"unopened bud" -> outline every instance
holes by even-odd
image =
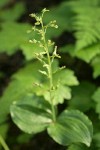
[[[33,13],[29,15],[32,17],[36,17],[36,15],[37,14]]]

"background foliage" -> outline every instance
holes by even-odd
[[[31,94],[34,93],[38,96],[43,96],[47,99],[47,96],[45,92],[46,88],[46,81],[45,86],[42,91],[37,88],[33,86],[34,82],[44,82],[45,80],[37,70],[42,67],[36,60],[34,56],[34,52],[40,52],[43,50],[38,48],[38,45],[33,45],[28,42],[30,39],[35,37],[34,33],[28,35],[27,31],[30,30],[32,25],[35,21],[29,17],[29,13],[36,12],[40,12],[42,8],[47,7],[51,10],[45,17],[44,22],[46,23],[50,20],[56,19],[59,27],[58,30],[52,31],[48,31],[48,37],[54,40],[58,47],[58,51],[62,57],[59,61],[55,62],[54,69],[59,65],[61,66],[64,65],[68,68],[66,72],[62,72],[59,74],[62,78],[63,85],[58,92],[63,90],[65,94],[60,97],[62,105],[59,105],[59,112],[66,107],[69,109],[77,109],[83,111],[91,119],[93,123],[94,131],[93,140],[90,148],[85,147],[85,145],[73,144],[67,148],[69,150],[84,150],[93,149],[100,150],[100,19],[100,0],[64,0],[54,1],[24,0],[20,1],[12,0],[0,0],[0,96],[0,135],[4,138],[11,149],[15,150],[26,149],[30,149],[30,150],[34,147],[40,150],[51,149],[65,149],[66,147],[62,147],[51,140],[47,138],[47,135],[44,131],[42,135],[38,134],[37,136],[25,134],[18,129],[12,122],[10,118],[9,111],[10,106],[12,102],[21,99],[26,99],[27,97],[31,100],[32,99]],[[64,99],[71,99],[68,101],[64,101]],[[39,148],[39,141],[41,145]]]

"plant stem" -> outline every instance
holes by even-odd
[[[5,150],[10,150],[4,140],[0,134],[0,142],[2,146],[4,149]]]
[[[49,68],[48,72],[49,78],[49,88],[50,98],[52,113],[52,118],[55,123],[56,119],[56,113],[55,106],[53,104],[52,94],[53,86],[52,71],[52,65],[50,56],[49,51],[49,50],[46,40],[45,35],[45,31],[44,27],[43,22],[41,22],[43,34],[44,47],[47,55],[48,62]]]

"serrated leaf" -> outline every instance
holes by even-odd
[[[58,71],[58,72],[55,71],[58,70],[59,66],[58,68],[58,61],[54,61],[54,63],[52,65],[53,72],[55,72],[57,73],[54,73],[53,78],[54,90],[52,90],[52,94],[53,104],[56,105],[59,103],[63,103],[64,101],[64,99],[70,99],[71,97],[71,90],[68,86],[76,85],[78,84],[77,78],[74,76],[74,72],[72,70],[66,69],[62,70],[64,69]],[[50,95],[48,91],[49,89],[49,84],[48,80],[45,80],[41,86],[41,89],[38,85],[34,90],[36,94],[36,95],[41,96],[41,95],[44,96],[45,99],[51,103],[50,100]],[[63,77],[64,75],[65,77],[65,78]],[[67,86],[65,85],[69,85]]]
[[[87,146],[91,146],[90,145],[92,139],[93,133],[93,129],[91,121],[89,120],[87,116],[86,116],[82,113],[76,110],[65,110],[65,111],[61,113],[62,114],[58,117],[57,121],[52,123],[48,128],[48,134],[58,143],[66,146],[67,145],[71,145],[69,144],[80,142],[86,144]]]
[[[73,109],[77,109],[82,111],[86,111],[90,109],[94,104],[92,100],[92,95],[95,90],[95,85],[91,84],[93,83],[85,82],[81,82],[79,86],[73,87],[72,88],[72,99],[68,102],[69,108]]]
[[[67,100],[71,99],[71,89],[68,87],[63,85],[59,85],[54,91],[53,90],[51,94],[52,96],[52,101],[53,105],[62,104],[66,98]],[[47,90],[44,94],[45,99],[51,103],[50,100],[50,95],[48,91]]]
[[[38,107],[38,105],[36,106],[34,106],[34,101],[37,101],[37,98],[36,97],[32,97],[34,98],[30,101],[30,99],[26,99],[25,97],[25,99],[18,102],[14,102],[11,106],[10,112],[11,110],[11,116],[15,124],[17,124],[18,127],[25,132],[31,134],[40,132],[46,129],[46,128],[51,122],[51,115],[44,110]],[[41,99],[39,96],[38,99],[39,97],[41,102]]]
[[[58,88],[54,91],[53,96],[53,104],[56,105],[60,103],[61,105],[64,101],[64,99],[68,99],[67,100],[71,99],[71,89],[68,87],[63,85],[59,85],[59,87],[56,87]]]
[[[100,54],[100,43],[99,45],[100,37],[100,22],[99,22],[100,14],[99,1],[97,0],[96,1],[86,0],[84,2],[81,0],[77,1],[73,1],[67,2],[67,4],[73,13],[74,13],[72,17],[72,30],[76,31],[74,32],[77,40],[76,39],[76,43],[75,47],[71,48],[71,49],[69,48],[68,52],[71,53],[72,56],[75,56],[87,62],[88,63],[98,54]],[[95,25],[94,23],[95,21]],[[98,23],[96,23],[97,21]],[[66,49],[68,49],[67,47]]]
[[[52,94],[51,92],[53,104],[56,105],[60,103],[61,105],[64,101],[64,99],[68,99],[67,100],[71,99],[71,89],[68,87],[63,85],[59,85],[59,87],[54,90],[52,90]],[[50,93],[48,92],[49,88],[48,89],[49,85],[48,83],[43,83],[45,84],[41,85],[41,87],[37,86],[34,90],[35,94],[38,96],[44,96],[45,100],[46,100],[50,103],[51,103],[50,98]]]
[[[7,9],[3,11],[3,9],[0,14],[0,18],[4,21],[14,21],[18,19],[19,19],[20,16],[25,12],[25,8],[24,3],[21,2],[17,3],[16,4],[14,7],[10,8]]]
[[[54,85],[56,85],[60,82],[62,84],[70,86],[78,85],[79,83],[76,77],[75,76],[73,71],[69,69],[64,69],[62,70],[61,70],[55,73],[53,76]]]

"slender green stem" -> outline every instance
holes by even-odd
[[[56,113],[55,106],[53,104],[52,93],[53,85],[52,72],[52,67],[51,60],[49,52],[49,48],[48,47],[45,36],[45,31],[44,26],[42,21],[41,23],[43,32],[43,36],[44,46],[47,56],[49,68],[48,72],[49,78],[49,88],[50,96],[51,106],[52,112],[52,116],[54,123],[56,120]]]
[[[2,146],[4,149],[5,150],[10,150],[4,140],[0,134],[0,142]]]

